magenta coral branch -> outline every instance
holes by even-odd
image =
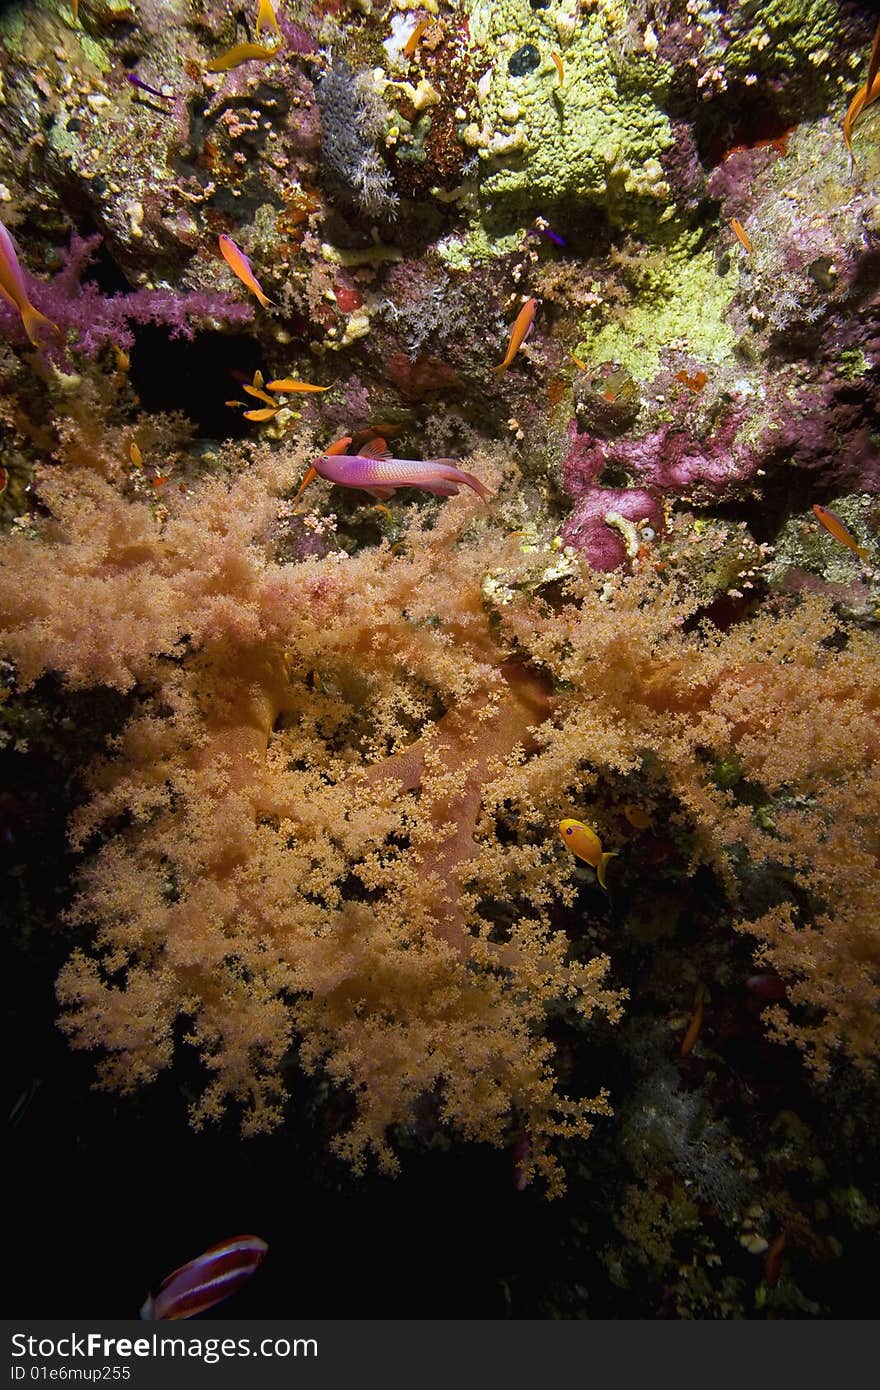
[[[132,326],[150,324],[168,328],[172,337],[194,338],[199,320],[224,325],[241,325],[253,321],[253,308],[225,293],[213,290],[186,291],[144,288],[111,296],[103,294],[95,283],[81,280],[102,241],[98,235],[84,239],[73,233],[63,268],[49,283],[25,275],[26,284],[36,306],[58,326],[70,349],[92,359],[110,343],[126,350],[136,342]],[[9,304],[0,300],[0,333],[14,341],[25,340],[19,315]],[[49,344],[48,355],[60,357],[65,353],[62,344]]]

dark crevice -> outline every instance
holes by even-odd
[[[249,379],[263,364],[263,354],[258,343],[250,337],[212,332],[198,333],[194,339],[169,339],[166,329],[147,326],[135,329],[135,345],[131,354],[131,382],[146,412],[183,411],[195,426],[197,435],[214,439],[247,437],[254,430],[241,411],[224,404],[228,399],[242,399],[241,382],[233,373],[244,373]]]

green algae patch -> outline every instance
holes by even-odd
[[[860,348],[842,350],[839,359],[841,374],[849,381],[855,381],[866,375],[873,365]]]
[[[699,362],[723,362],[731,356],[738,336],[724,318],[736,283],[733,273],[720,277],[712,250],[695,254],[678,252],[661,257],[651,257],[634,293],[633,301],[620,319],[597,328],[588,320],[582,327],[584,334],[576,350],[578,355],[594,362],[613,361],[625,367],[634,378],[645,381],[655,376],[665,350],[685,351]]]
[[[624,17],[600,10],[576,20],[554,8],[534,11],[526,0],[469,0],[469,18],[477,73],[477,109],[461,138],[479,156],[485,200],[539,208],[562,198],[587,198],[603,206],[614,221],[647,228],[656,224],[672,205],[659,156],[674,142],[670,125],[661,105],[671,76],[668,66],[646,51],[626,56],[613,40]],[[563,64],[562,82],[553,56],[555,52]]]
[[[473,222],[463,234],[451,234],[438,242],[435,249],[443,263],[451,270],[466,271],[477,265],[515,253],[522,243],[524,228],[504,236],[492,236],[479,222]]]
[[[724,69],[730,73],[759,73],[765,70],[798,70],[808,63],[817,69],[826,63],[841,34],[841,6],[834,0],[766,0],[756,10],[747,33],[730,44],[724,54]]]

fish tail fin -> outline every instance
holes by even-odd
[[[447,481],[452,486],[456,484],[464,484],[476,493],[487,506],[493,495],[477,477],[458,468],[456,459],[450,458],[439,458],[430,460],[431,464],[441,466],[449,466],[454,472]],[[454,491],[447,493],[438,491],[436,495],[457,495],[457,486]],[[428,489],[434,491],[437,489]]]
[[[489,490],[476,476],[469,474],[465,474],[465,480],[467,484],[480,498],[484,504],[488,506],[493,496]]]
[[[505,361],[493,368],[497,379],[500,380],[505,373],[509,364]]]
[[[865,547],[860,546],[856,546],[856,552],[860,559],[869,564],[871,558],[869,550]]]
[[[277,307],[274,301],[273,301],[261,290],[256,290],[254,292],[263,308],[268,308],[266,309]]]
[[[43,338],[47,335],[58,342],[62,336],[61,331],[57,325],[28,302],[20,311],[23,325],[30,342],[35,347],[40,349],[43,345]]]
[[[597,879],[600,886],[607,892],[606,873],[607,864],[610,859],[617,856],[617,852],[602,852],[599,863],[597,867]]]

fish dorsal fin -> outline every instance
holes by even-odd
[[[321,457],[327,457],[344,455],[352,441],[352,436],[345,436],[335,441],[323,451]]]
[[[387,441],[379,436],[360,448],[360,456],[382,460],[390,458],[390,451],[388,447]]]

